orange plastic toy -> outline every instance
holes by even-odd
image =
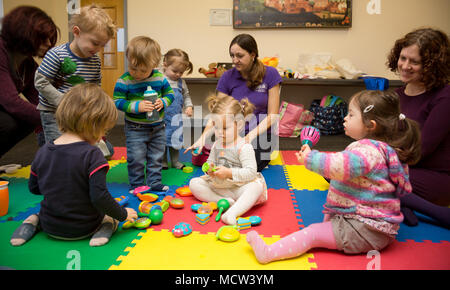
[[[176,192],[178,195],[183,197],[187,196],[191,196],[192,194],[188,185],[186,185],[186,186],[178,188],[176,191]]]
[[[158,199],[159,198],[158,195],[154,194],[145,194],[137,193],[136,195],[141,201],[145,201],[152,202]]]
[[[9,198],[8,181],[0,181],[0,216],[3,216],[7,214],[9,205]]]

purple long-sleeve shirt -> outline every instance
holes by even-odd
[[[446,85],[445,87],[432,90],[416,96],[409,96],[404,93],[404,87],[396,89],[400,97],[401,111],[405,116],[418,122],[421,128],[422,142],[422,156],[420,162],[413,167],[423,168],[444,173],[450,173],[450,86]]]
[[[19,69],[19,76],[15,76],[12,67],[12,62],[4,41],[0,37],[0,106],[7,112],[16,119],[28,123],[32,126],[36,127],[40,125],[40,115],[36,107],[38,103],[38,93],[34,86],[34,75],[38,66],[32,57],[27,57]],[[21,92],[28,100],[28,102],[22,99],[19,95]]]

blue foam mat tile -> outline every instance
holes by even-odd
[[[279,165],[268,165],[268,167],[267,167],[261,171],[261,172],[265,179],[268,188],[275,189],[288,189],[289,191],[289,188],[284,171],[283,166]]]
[[[327,191],[322,191],[292,190],[294,202],[293,203],[299,218],[305,226],[323,221],[323,204],[325,204],[326,200]],[[403,242],[410,240],[417,242],[421,242],[428,240],[438,244],[442,241],[450,241],[450,230],[444,228],[436,225],[428,218],[422,215],[418,214],[419,220],[418,226],[410,227],[402,223],[396,239]]]
[[[185,155],[184,152],[185,148],[182,148],[179,153],[179,161],[182,162],[192,162],[192,156],[191,151],[188,151]]]
[[[313,190],[315,191],[303,190],[291,190],[292,194],[293,202],[297,214],[299,219],[301,219],[303,224],[307,226],[314,223],[318,223],[323,221],[324,214],[322,213],[323,209],[323,205],[326,201],[327,191]]]
[[[419,223],[417,226],[411,227],[403,223],[400,226],[397,237],[397,240],[400,241],[412,240],[416,242],[422,242],[426,240],[431,241],[435,243],[439,243],[442,241],[450,241],[450,230],[447,229],[440,226],[436,225],[434,221],[427,217],[423,215],[416,213],[419,219]]]

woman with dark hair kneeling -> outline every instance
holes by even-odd
[[[58,29],[51,18],[39,8],[30,6],[19,6],[7,14],[3,19],[0,37],[0,152],[0,158],[20,141],[34,131],[41,129],[40,115],[36,107],[38,103],[38,93],[34,86],[34,75],[38,66],[33,57],[43,57],[47,51],[55,45],[58,37]],[[25,100],[20,96],[21,94],[27,99]]]
[[[401,80],[406,85],[396,90],[400,97],[401,110],[403,114],[419,123],[421,128],[422,142],[422,152],[420,162],[410,168],[410,179],[413,190],[412,194],[405,196],[401,199],[402,205],[402,211],[405,217],[405,223],[412,226],[417,225],[418,220],[413,210],[433,218],[442,226],[450,228],[450,169],[450,115],[448,111],[450,107],[450,86],[448,85],[450,68],[450,49],[448,36],[441,31],[429,28],[422,28],[409,33],[402,38],[397,40],[388,58],[388,66],[390,70],[399,74]]]

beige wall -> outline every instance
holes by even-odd
[[[236,30],[231,26],[209,26],[209,10],[215,8],[232,8],[233,0],[128,0],[128,39],[140,35],[148,35],[159,42],[164,52],[171,48],[178,47],[187,51],[194,65],[193,77],[200,76],[197,72],[199,67],[205,67],[211,62],[229,62],[228,46],[232,38],[239,33],[250,33],[255,37],[258,43],[261,57],[279,55],[281,67],[296,69],[299,52],[331,52],[336,60],[348,57],[357,68],[367,73],[392,78],[397,78],[385,68],[386,56],[396,39],[413,29],[422,26],[432,26],[450,33],[450,19],[447,14],[450,9],[450,0],[381,0],[382,8],[381,15],[369,15],[366,11],[366,6],[369,0],[353,0],[353,27],[349,29],[286,29]],[[66,0],[3,0],[5,14],[14,7],[22,4],[35,5],[43,9],[54,19],[61,31],[60,43],[68,41],[68,37]]]
[[[193,61],[195,72],[201,66],[205,67],[211,62],[229,62],[228,45],[234,36],[243,32],[252,34],[257,40],[261,57],[278,54],[280,58],[280,67],[296,69],[299,52],[331,52],[336,59],[349,58],[357,68],[367,73],[395,78],[385,67],[386,56],[395,40],[416,27],[430,25],[450,33],[450,19],[448,15],[450,8],[450,0],[381,0],[382,8],[382,15],[369,15],[366,11],[366,6],[369,0],[353,0],[353,27],[349,29],[296,29],[234,30],[232,26],[209,26],[209,10],[215,8],[232,8],[233,0],[169,0],[159,1],[137,0],[128,0],[128,34],[129,38],[142,34],[150,36],[159,42],[164,52],[171,48],[178,47],[187,51]]]

